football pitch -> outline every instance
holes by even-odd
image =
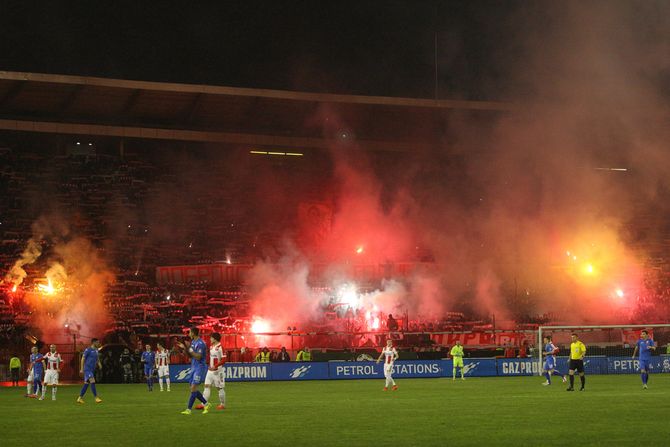
[[[80,386],[71,385],[59,387],[57,401],[51,401],[49,391],[45,401],[23,398],[24,388],[0,388],[0,445],[7,447],[40,444],[70,446],[195,446],[199,445],[268,446],[520,446],[608,446],[669,445],[670,375],[651,375],[649,390],[642,390],[639,375],[588,376],[586,392],[566,392],[559,378],[551,387],[541,387],[541,377],[471,378],[464,381],[447,379],[398,379],[399,391],[382,392],[383,380],[227,383],[228,406],[223,412],[213,409],[205,416],[195,409],[190,417],[178,413],[185,408],[188,393],[186,384],[174,384],[171,392],[147,391],[145,385],[97,385],[103,403],[95,405],[89,390],[83,406],[74,402]],[[213,403],[219,398],[213,393]]]

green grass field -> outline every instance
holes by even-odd
[[[0,446],[28,446],[35,442],[67,446],[194,446],[198,445],[337,446],[513,446],[608,446],[669,445],[670,428],[667,417],[670,412],[670,375],[652,375],[649,390],[642,391],[638,375],[588,377],[587,392],[567,392],[560,380],[549,387],[542,387],[540,377],[490,378],[471,378],[465,381],[445,379],[407,379],[397,381],[400,388],[397,392],[382,392],[382,380],[231,383],[227,385],[228,409],[204,415],[196,411],[190,416],[180,415],[188,396],[187,385],[174,385],[171,393],[148,392],[145,385],[99,385],[98,390],[105,402],[95,405],[89,391],[85,405],[74,404],[80,386],[60,386],[57,401],[28,399],[22,396],[25,388],[0,388]]]

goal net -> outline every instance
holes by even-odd
[[[650,366],[650,373],[670,372],[670,324],[650,324],[648,325],[614,325],[592,326],[542,326],[538,327],[536,356],[538,373],[542,376],[544,361],[543,352],[545,347],[544,336],[550,336],[553,343],[559,350],[556,356],[556,369],[563,374],[567,373],[571,339],[571,334],[576,333],[581,341],[586,345],[585,370],[586,374],[627,374],[638,373],[639,365],[639,354],[632,358],[637,341],[640,339],[642,330],[647,330],[650,338],[654,340],[657,349],[652,352],[652,360]]]

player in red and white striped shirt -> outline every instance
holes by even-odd
[[[56,352],[56,346],[52,343],[50,346],[50,351],[44,356],[45,368],[46,368],[44,385],[42,389],[42,394],[41,399],[44,399],[46,387],[51,385],[52,389],[52,400],[56,400],[57,387],[62,363],[62,359],[60,354]]]
[[[377,360],[377,364],[384,356],[384,375],[386,380],[384,389],[382,390],[387,391],[389,386],[392,386],[392,390],[397,390],[397,386],[392,376],[393,372],[393,368],[394,362],[398,357],[397,350],[393,347],[393,343],[391,339],[388,339],[386,347],[384,347]]]
[[[220,343],[221,337],[220,333],[212,333],[210,337],[210,358],[208,370],[205,380],[205,388],[203,392],[206,401],[209,401],[211,390],[211,386],[213,385],[219,390],[218,392],[220,403],[217,407],[217,409],[221,410],[225,408],[225,375],[223,366],[226,360],[226,355]]]
[[[163,390],[163,380],[165,380],[167,387],[167,391],[170,392],[169,360],[170,354],[164,347],[161,343],[157,343],[157,350],[155,356],[155,367],[157,371],[158,379],[161,393]]]

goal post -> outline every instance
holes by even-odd
[[[578,334],[581,341],[585,343],[587,347],[586,358],[599,358],[604,359],[597,363],[602,366],[598,369],[598,373],[621,374],[636,372],[637,366],[637,360],[632,359],[634,348],[642,330],[647,330],[657,347],[653,355],[657,360],[655,369],[660,369],[664,372],[670,371],[670,324],[630,324],[628,325],[553,325],[539,326],[537,332],[537,348],[536,356],[538,375],[542,375],[544,361],[543,356],[544,346],[543,339],[546,335],[550,335],[554,344],[559,348],[558,358],[569,358],[570,337],[573,332]]]

